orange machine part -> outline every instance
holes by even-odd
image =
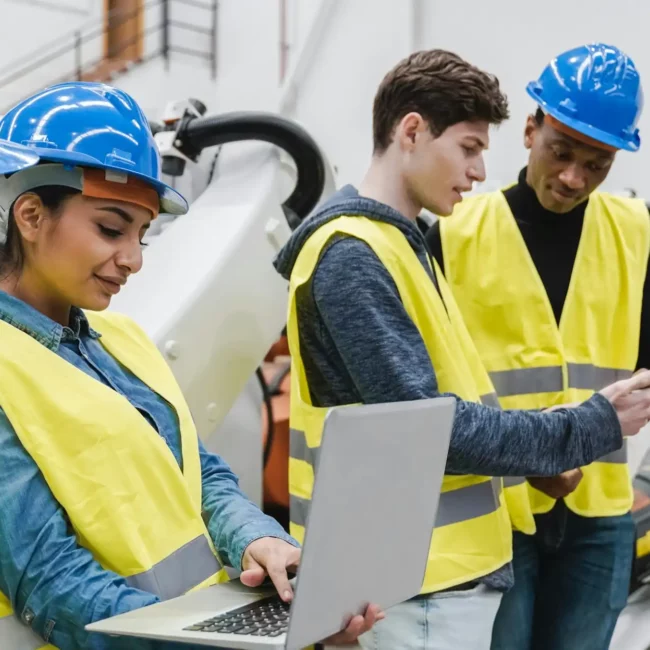
[[[276,360],[278,356],[283,356],[288,358],[290,355],[288,343],[288,340],[286,336],[282,336],[272,345],[270,349],[265,358],[265,361],[272,362]]]
[[[273,411],[274,434],[268,461],[264,470],[263,485],[263,496],[265,509],[271,511],[279,509],[288,511],[289,505],[288,476],[289,442],[289,411],[290,389],[290,373],[287,373],[279,387],[279,394],[271,396]],[[269,384],[286,366],[289,361],[286,337],[281,337],[271,348],[262,367],[262,373]],[[265,447],[268,434],[267,411],[263,408],[263,443]]]

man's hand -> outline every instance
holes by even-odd
[[[260,586],[268,574],[283,601],[290,602],[293,598],[293,590],[289,581],[288,570],[296,571],[302,550],[278,538],[266,537],[254,541],[246,548],[242,561],[243,571],[240,576],[241,581],[245,586],[254,587]],[[386,615],[375,605],[369,605],[364,614],[353,617],[343,631],[322,642],[329,645],[352,645],[360,635],[370,630],[375,623],[383,619]]]
[[[640,370],[630,379],[619,381],[604,388],[600,392],[612,405],[616,411],[624,437],[635,435],[650,421],[650,370]]]
[[[527,480],[533,487],[554,499],[561,499],[567,496],[575,490],[582,479],[583,475],[581,469],[573,469],[553,477],[528,477]]]

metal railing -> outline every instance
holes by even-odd
[[[34,87],[34,92],[44,86],[66,81],[88,79],[96,72],[100,73],[102,65],[123,64],[127,68],[161,56],[168,70],[171,54],[178,53],[204,59],[209,63],[211,77],[215,80],[217,69],[217,34],[218,0],[149,0],[138,7],[127,11],[116,9],[101,17],[101,26],[87,25],[83,28],[72,31],[51,42],[40,45],[34,52],[15,60],[9,65],[0,68],[0,91],[9,87],[12,83],[40,70],[44,70],[55,61],[67,55],[71,57],[70,70]],[[130,38],[121,42],[118,50],[105,51],[90,58],[84,55],[84,49],[101,38],[106,39],[110,31],[134,20],[144,23],[151,10],[160,7],[160,18],[147,27],[139,30]],[[188,31],[210,37],[208,52],[173,44],[171,37],[171,29]],[[174,4],[185,5],[204,10],[209,27],[171,18],[170,8]],[[161,35],[158,45],[142,56],[126,55],[144,42],[146,38],[157,33]],[[105,39],[101,50],[107,49]]]

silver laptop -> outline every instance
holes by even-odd
[[[235,649],[280,648],[299,650],[344,629],[351,616],[362,613],[369,602],[386,609],[419,594],[423,581],[442,483],[455,409],[455,399],[447,397],[398,403],[333,408],[326,417],[302,557],[295,580],[295,595],[290,607],[281,602],[272,588],[252,589],[235,580],[88,625],[89,631]]]

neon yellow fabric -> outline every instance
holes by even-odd
[[[637,361],[642,299],[650,241],[650,224],[644,202],[597,192],[590,196],[575,264],[559,327],[540,277],[502,191],[471,197],[460,204],[452,217],[440,223],[447,278],[481,358],[494,383],[504,408],[536,409],[588,399],[597,390],[612,382],[631,375]],[[564,500],[574,513],[587,517],[620,515],[630,511],[633,498],[628,468],[624,453],[611,455],[583,468],[584,477],[576,491]],[[530,502],[535,513],[547,512],[554,506],[554,500],[529,486]]]
[[[421,333],[434,367],[441,392],[451,391],[470,401],[480,402],[481,396],[492,393],[493,389],[440,272],[436,269],[445,304],[441,299],[422,265],[401,232],[393,226],[357,216],[343,216],[328,222],[312,234],[299,254],[291,276],[288,319],[288,337],[292,360],[292,379],[290,421],[293,435],[304,436],[308,453],[302,458],[295,457],[293,436],[289,473],[289,487],[292,498],[291,533],[300,541],[304,536],[304,526],[296,520],[294,501],[309,503],[314,483],[314,471],[308,457],[320,444],[324,419],[327,409],[314,407],[311,403],[304,367],[301,359],[296,306],[296,290],[309,281],[323,248],[331,237],[340,234],[358,238],[368,244],[391,274],[406,309]],[[490,492],[491,504],[490,511],[483,515],[466,520],[460,512],[457,522],[435,528],[422,593],[442,590],[486,575],[510,561],[512,554],[511,529],[499,479],[480,476],[445,476],[441,499],[455,490],[482,488]]]
[[[0,321],[0,403],[25,448],[39,466],[54,496],[67,513],[80,545],[88,549],[100,565],[131,580],[147,574],[164,560],[169,569],[169,558],[189,543],[207,548],[215,566],[198,584],[187,585],[189,591],[227,580],[227,574],[220,562],[201,516],[201,471],[196,432],[188,407],[170,369],[154,345],[135,323],[122,315],[90,313],[91,326],[102,333],[101,342],[109,353],[173,406],[179,418],[182,440],[183,472],[162,438],[124,397],[90,377],[15,327]],[[11,609],[6,598],[0,596],[0,617],[10,615]]]

